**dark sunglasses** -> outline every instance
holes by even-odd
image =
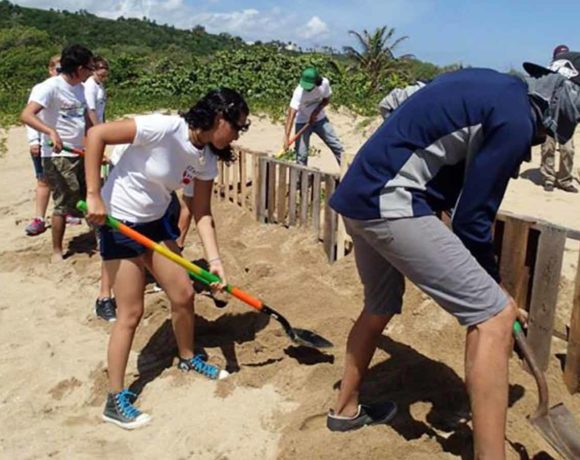
[[[83,65],[82,67],[90,71],[94,71],[96,69],[94,65]]]
[[[244,124],[243,125],[239,125],[235,122],[230,120],[226,120],[229,122],[233,129],[237,131],[238,132],[247,132],[251,124],[251,121],[249,120]]]

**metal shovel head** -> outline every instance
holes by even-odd
[[[293,341],[300,345],[309,347],[318,348],[326,348],[333,347],[333,344],[329,341],[321,336],[311,331],[303,329],[297,328],[291,328]]]
[[[549,409],[547,413],[543,415],[529,417],[530,422],[550,444],[562,457],[568,460],[580,460],[580,428],[576,422],[571,412],[561,403]]]

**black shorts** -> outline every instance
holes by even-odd
[[[100,253],[103,260],[125,259],[137,257],[145,253],[147,248],[122,233],[107,226],[103,226],[99,228],[99,241]],[[169,240],[175,241],[180,235],[177,219],[180,213],[175,214],[175,210],[171,204],[162,218],[152,222],[135,224],[130,222],[122,221],[121,222],[136,231],[157,243]]]

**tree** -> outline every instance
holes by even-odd
[[[383,26],[370,33],[366,29],[361,33],[351,30],[348,32],[357,39],[360,51],[351,46],[347,46],[343,48],[344,52],[355,61],[356,65],[368,75],[371,80],[373,89],[379,89],[381,81],[389,71],[404,73],[405,63],[404,61],[414,57],[411,53],[396,57],[393,51],[400,43],[408,38],[407,36],[401,37],[394,39],[395,29]]]

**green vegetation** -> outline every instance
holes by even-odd
[[[369,77],[368,62],[351,53],[342,54],[330,49],[320,52],[307,52],[286,51],[284,43],[276,42],[247,45],[239,38],[227,34],[211,35],[200,26],[187,30],[181,30],[146,19],[124,19],[111,20],[97,17],[87,12],[49,11],[16,6],[5,0],[0,0],[0,126],[16,123],[33,85],[46,78],[46,66],[50,57],[69,44],[82,43],[109,60],[111,67],[111,78],[107,85],[109,100],[107,115],[111,119],[126,113],[134,113],[161,108],[186,109],[199,97],[212,87],[227,86],[239,90],[246,96],[254,113],[263,112],[278,118],[283,115],[302,69],[308,65],[315,65],[331,81],[333,88],[333,105],[346,107],[362,115],[375,115],[378,101],[392,88],[405,85],[418,78],[430,78],[445,70],[409,57],[395,58],[392,50],[404,37],[393,41],[393,29],[381,28],[371,34],[365,31],[359,38],[368,38],[370,47],[357,53],[362,56],[377,54],[379,70]]]

